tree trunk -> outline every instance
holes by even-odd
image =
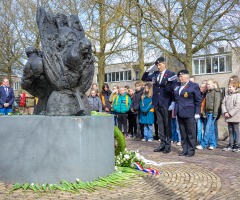
[[[98,58],[98,78],[99,90],[100,92],[105,81],[105,54],[103,53],[104,54],[100,54]]]
[[[107,36],[106,33],[106,29],[105,12],[105,0],[100,0],[99,4],[99,8],[100,24],[100,53],[99,51],[97,58],[98,56],[98,73],[99,89],[101,90],[102,87],[105,81],[105,59],[106,61],[105,53]]]
[[[144,53],[143,42],[141,26],[141,14],[139,9],[137,6],[138,12],[138,18],[136,26],[137,26],[137,33],[138,49],[138,60],[139,64],[138,68],[140,73],[140,76],[141,78],[144,72]],[[137,0],[137,5],[139,2],[139,0]]]
[[[184,64],[186,69],[188,70],[190,75],[192,75],[193,71],[192,73],[192,62],[193,54],[190,52],[188,51],[192,49],[190,49],[186,48],[186,62]]]
[[[7,75],[9,82],[10,86],[12,81],[11,79],[12,75],[11,77],[12,73],[12,68],[10,64],[7,68]],[[10,63],[11,65],[11,62]]]

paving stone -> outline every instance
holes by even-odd
[[[225,199],[229,200],[234,199],[240,199],[239,183],[240,179],[240,153],[228,152],[223,152],[222,148],[227,145],[226,142],[221,142],[218,148],[212,151],[208,150],[196,151],[196,156],[189,158],[180,156],[179,158],[178,153],[182,148],[178,146],[172,145],[172,152],[168,154],[157,153],[153,152],[153,149],[158,146],[159,142],[145,143],[131,139],[127,140],[127,149],[137,150],[146,158],[160,163],[169,162],[185,162],[181,164],[171,164],[166,163],[161,166],[149,166],[157,169],[163,173],[157,176],[149,175],[132,180],[126,187],[120,187],[116,186],[111,190],[103,189],[101,188],[94,192],[90,193],[83,191],[79,194],[73,194],[65,192],[61,192],[57,191],[49,195],[43,194],[42,196],[29,191],[25,193],[21,191],[17,191],[9,196],[8,193],[11,186],[0,182],[0,199],[40,199],[89,199],[93,200],[106,199],[125,199],[149,199],[153,200],[166,199],[180,199],[184,200],[205,199],[220,200]]]

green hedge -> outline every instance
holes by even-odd
[[[124,137],[123,133],[119,130],[117,126],[114,127],[114,131],[115,147],[115,156],[119,155],[121,151],[122,153],[125,150],[126,146],[125,138]]]

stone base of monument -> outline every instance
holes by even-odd
[[[70,182],[75,182],[77,177],[83,181],[91,181],[100,176],[106,176],[114,171],[114,125],[112,116],[90,116],[78,117],[72,116],[65,117],[61,116],[57,117],[43,116],[0,116],[0,181],[7,183],[37,183],[41,184],[46,183],[58,183],[62,180],[66,180]]]

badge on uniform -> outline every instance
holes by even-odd
[[[184,94],[185,99],[186,98],[188,97],[188,93],[186,91]]]

